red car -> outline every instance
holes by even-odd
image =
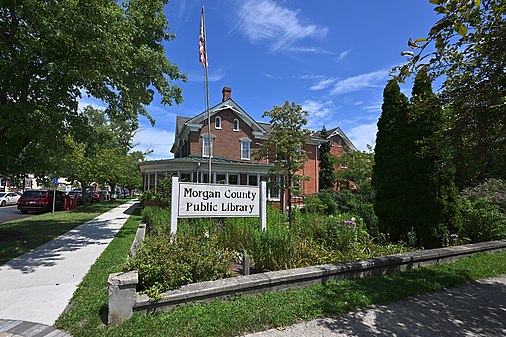
[[[17,206],[18,210],[22,213],[27,213],[28,211],[41,212],[47,212],[52,211],[53,207],[53,200],[54,190],[30,190],[24,192],[22,196],[18,199]],[[65,193],[56,190],[55,211],[63,211],[66,197]]]

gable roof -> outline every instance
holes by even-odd
[[[267,134],[267,131],[244,110],[231,98],[229,98],[224,101],[210,108],[210,115],[212,116],[220,111],[228,109],[232,111],[248,125],[254,130],[262,133]],[[205,111],[187,121],[188,124],[201,124],[207,117],[207,111]]]
[[[341,137],[345,143],[350,149],[352,151],[356,151],[358,150],[355,146],[342,130],[338,127],[326,131],[328,135],[327,139],[331,139],[333,137],[337,135]],[[321,137],[321,131],[317,131],[313,133],[313,136],[320,137]]]

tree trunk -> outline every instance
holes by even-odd
[[[287,187],[288,201],[288,217],[289,223],[291,226],[293,221],[292,216],[292,195],[291,191],[292,181],[292,176],[290,175],[288,175],[287,183],[288,189]]]
[[[87,183],[83,181],[79,181],[80,185],[81,185],[81,189],[83,201],[83,207],[86,209],[88,206],[88,198]]]

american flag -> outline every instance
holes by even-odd
[[[200,24],[199,47],[199,60],[202,64],[204,68],[207,68],[208,64],[206,46],[206,40],[204,22],[204,7],[202,7],[201,19]]]

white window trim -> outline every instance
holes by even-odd
[[[209,154],[206,155],[205,152],[205,138],[208,138],[209,136],[209,134],[207,133],[201,135],[202,141],[202,157],[204,157],[209,158]],[[209,153],[211,150],[211,144],[209,144]],[[212,135],[210,136],[214,138],[214,136]]]
[[[222,121],[220,116],[216,116],[215,119],[215,129],[222,129]],[[217,126],[217,122],[219,121],[219,126]]]
[[[234,119],[233,122],[233,131],[238,131],[240,130],[239,121],[238,119]],[[235,128],[236,122],[237,124],[237,128]]]
[[[251,144],[252,140],[248,138],[245,137],[240,139],[240,152],[241,160],[251,160]],[[248,144],[248,157],[243,157],[243,144]]]

